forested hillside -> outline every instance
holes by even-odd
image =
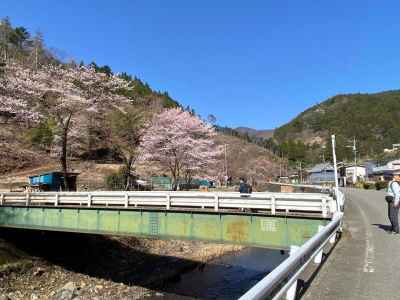
[[[211,176],[209,171],[213,171],[214,177],[221,175],[224,169],[221,151],[217,151],[218,145],[224,144],[229,150],[227,160],[230,164],[229,169],[233,176],[246,176],[250,163],[248,159],[235,160],[235,152],[231,151],[241,139],[248,142],[240,141],[242,150],[250,149],[253,153],[251,166],[259,159],[264,167],[259,174],[250,176],[259,181],[265,180],[273,175],[276,164],[275,157],[261,146],[248,143],[255,142],[246,135],[242,135],[231,129],[219,130],[218,126],[208,124],[189,107],[184,108],[166,92],[155,91],[146,83],[140,79],[127,73],[115,74],[109,66],[100,66],[93,62],[89,63],[61,60],[47,47],[41,34],[32,36],[25,27],[13,27],[9,19],[3,19],[0,24],[0,144],[0,173],[4,174],[21,169],[27,169],[48,164],[53,166],[56,161],[60,162],[60,169],[65,173],[73,167],[78,170],[87,162],[105,162],[123,165],[120,172],[126,178],[128,187],[130,176],[137,177],[143,175],[136,173],[139,157],[152,158],[153,161],[140,161],[140,167],[144,162],[147,176],[154,174],[167,174],[172,171],[168,164],[173,160],[169,159],[162,165],[163,158],[177,156],[181,161],[173,164],[176,169],[171,175],[175,179],[184,176]],[[217,138],[214,133],[215,129],[221,135],[228,134],[230,138]],[[150,151],[144,147],[152,144],[165,146],[158,149],[154,146]],[[165,144],[173,142],[167,152]],[[180,126],[174,126],[174,122],[180,122]],[[169,115],[170,120],[162,119]],[[155,124],[164,124],[161,128]],[[183,155],[177,155],[177,149]]]
[[[345,149],[344,145],[349,145],[348,140],[354,137],[357,139],[361,157],[380,155],[384,148],[391,148],[392,144],[400,142],[400,91],[389,91],[373,94],[358,94],[338,95],[327,100],[303,112],[297,117],[287,124],[275,130],[274,137],[279,143],[296,140],[309,144],[324,144],[331,134],[336,134],[338,141],[338,150],[342,158],[351,158],[352,154],[349,148]],[[318,149],[317,145],[313,147]]]

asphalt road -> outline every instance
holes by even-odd
[[[346,201],[344,232],[341,239],[326,261],[301,299],[400,299],[400,235],[391,235],[386,232],[389,226],[387,215],[387,205],[384,199],[384,193],[379,191],[345,189]]]

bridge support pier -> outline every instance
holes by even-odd
[[[293,282],[293,283],[287,291],[286,294],[286,300],[295,300],[296,296],[297,288],[297,280]],[[290,256],[295,255],[293,254],[301,248],[298,246],[292,246],[294,245],[290,246],[290,252],[289,254]]]

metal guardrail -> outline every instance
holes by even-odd
[[[315,263],[319,264],[322,260],[323,249],[329,242],[333,244],[336,240],[336,233],[341,229],[343,213],[339,211],[333,215],[332,220],[325,226],[320,228],[320,231],[300,247],[292,247],[291,252],[289,257],[270,273],[243,295],[239,300],[274,299],[281,299],[286,293],[286,299],[292,300],[295,299],[298,277],[314,258]],[[344,203],[344,195],[340,190],[337,196],[339,202]]]
[[[76,206],[99,207],[103,206],[110,207],[120,207],[125,209],[143,207],[160,207],[167,210],[177,208],[189,208],[212,209],[216,211],[227,209],[254,209],[260,211],[266,211],[274,215],[280,212],[290,213],[291,212],[306,212],[319,213],[325,218],[330,218],[337,210],[337,201],[327,194],[307,193],[280,193],[258,192],[250,194],[243,194],[232,192],[115,192],[34,192],[28,193],[4,192],[0,192],[0,205],[51,206]]]
[[[288,183],[274,182],[270,182],[268,183],[272,185],[287,186],[291,186],[299,188],[309,188],[314,189],[320,192],[324,192],[329,191],[332,189],[330,186],[326,186],[309,184],[298,184]]]

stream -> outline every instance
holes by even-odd
[[[288,256],[287,252],[282,252],[278,250],[272,250],[261,248],[247,248],[239,252],[219,257],[209,262],[208,264],[202,265],[190,272],[183,274],[174,282],[168,283],[163,289],[163,296],[159,295],[151,298],[158,299],[237,299],[270,272]]]

